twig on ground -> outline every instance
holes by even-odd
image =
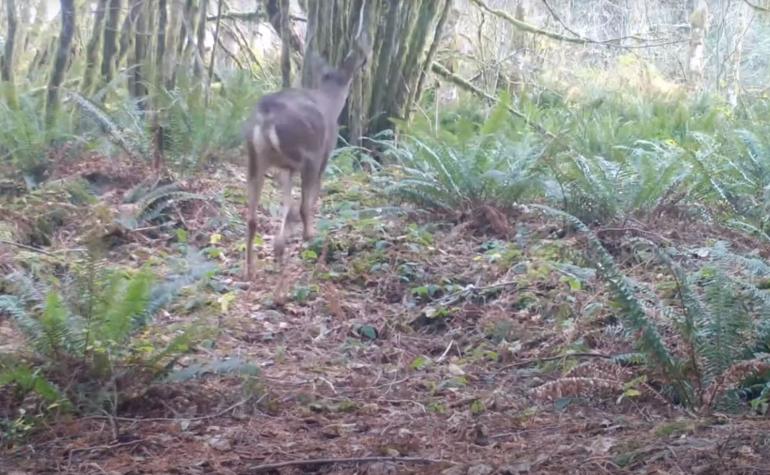
[[[185,421],[197,421],[211,419],[219,417],[229,412],[246,403],[254,397],[250,396],[216,413],[202,416],[193,417],[189,418],[190,417],[146,418],[133,418],[116,416],[111,418],[118,421],[129,422],[162,422]],[[108,418],[105,416],[88,416],[83,419],[103,419]],[[263,394],[256,402],[258,404],[267,396]]]
[[[56,257],[55,254],[49,252],[42,249],[17,242],[0,239],[0,243],[16,247],[30,251],[38,253],[52,257]]]
[[[614,356],[600,353],[578,352],[574,353],[564,353],[566,354],[537,358],[532,358],[523,360],[503,366],[494,373],[498,374],[509,369],[526,366],[533,363],[537,363],[551,361],[573,357],[597,358],[606,359],[610,359]]]
[[[610,227],[597,229],[593,232],[598,235],[604,233],[610,233],[614,232],[619,233],[630,232],[648,236],[659,241],[667,244],[671,244],[671,240],[659,234],[652,231],[645,230],[637,227],[632,227],[616,227],[614,228]]]
[[[266,472],[287,467],[297,467],[319,465],[329,465],[350,464],[367,463],[388,462],[401,463],[424,464],[433,464],[447,461],[415,457],[397,457],[375,456],[373,457],[332,458],[320,459],[310,459],[294,460],[276,463],[266,464],[251,466],[241,473],[245,474]]]

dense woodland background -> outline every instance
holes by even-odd
[[[763,473],[770,469],[765,432],[770,386],[770,1],[753,0],[0,0],[0,450],[0,471],[103,473],[250,473],[318,469],[336,473],[540,473],[586,472]],[[355,79],[342,117],[339,141],[324,179],[318,238],[304,243],[296,238],[287,269],[273,268],[270,243],[280,213],[274,191],[269,189],[259,217],[259,272],[255,282],[243,282],[245,168],[241,126],[260,96],[287,86],[314,87],[311,51],[339,65],[361,30],[375,40],[372,58]]]

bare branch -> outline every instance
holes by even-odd
[[[582,45],[591,44],[629,48],[632,46],[618,45],[621,41],[628,39],[643,42],[649,42],[653,40],[632,35],[608,39],[609,40],[596,40],[578,35],[559,20],[566,29],[578,37],[572,37],[539,28],[536,26],[518,19],[503,10],[493,8],[488,5],[482,0],[470,0],[482,9],[510,23],[515,27],[523,31],[544,36],[560,41]],[[681,41],[668,41],[660,43],[642,45],[636,47],[651,47],[668,45],[680,42]],[[549,10],[553,13],[549,6]]]
[[[438,62],[434,62],[431,66],[432,71],[445,79],[462,88],[472,93],[495,103],[499,102],[497,98],[487,93],[461,77],[451,72]],[[555,139],[556,135],[548,130],[540,124],[532,121],[523,113],[509,105],[506,109],[513,115],[524,120],[526,124],[551,139]]]
[[[757,5],[748,0],[744,0],[745,3],[752,8],[758,11],[764,12],[766,13],[770,13],[770,8]]]

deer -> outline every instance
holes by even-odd
[[[284,254],[290,224],[302,220],[304,241],[312,240],[315,236],[312,214],[321,188],[321,180],[332,152],[336,144],[339,126],[338,121],[348,97],[351,85],[356,74],[365,64],[371,55],[372,47],[368,37],[359,31],[353,46],[338,69],[333,67],[311,50],[308,57],[310,68],[321,78],[313,87],[288,88],[262,96],[257,103],[242,130],[248,154],[247,179],[247,231],[245,279],[250,282],[253,277],[253,243],[256,231],[256,211],[260,200],[266,173],[270,169],[278,169],[275,179],[281,191],[283,210],[281,224],[273,243],[274,260],[279,268],[283,268]],[[292,180],[298,173],[301,179],[301,199],[298,213],[292,202]]]

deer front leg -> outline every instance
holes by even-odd
[[[246,262],[245,277],[249,282],[253,277],[253,242],[256,231],[256,211],[261,195],[262,188],[264,183],[264,171],[254,163],[254,168],[249,170],[251,173],[247,180],[248,209],[247,214],[247,225]]]
[[[283,211],[281,223],[279,231],[274,241],[274,257],[279,266],[283,264],[283,258],[286,245],[288,230],[290,223],[293,208],[292,203],[291,190],[293,173],[287,170],[280,170],[277,176],[278,183],[281,190]]]

